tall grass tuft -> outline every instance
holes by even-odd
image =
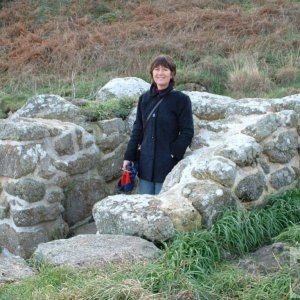
[[[253,56],[241,55],[233,59],[232,66],[230,67],[231,71],[229,71],[228,82],[227,84],[229,89],[236,96],[248,94],[251,97],[256,97],[265,92],[269,91],[271,87],[271,81],[266,72],[261,70],[258,66],[257,60]]]
[[[300,190],[294,189],[272,198],[266,207],[249,211],[245,210],[227,210],[220,216],[219,220],[208,229],[187,233],[178,233],[169,245],[166,245],[166,251],[161,261],[151,267],[146,268],[141,275],[140,281],[144,283],[145,287],[155,292],[159,292],[167,287],[172,290],[179,286],[182,288],[182,283],[187,278],[194,280],[202,280],[209,274],[213,272],[222,259],[230,257],[233,258],[255,250],[260,246],[271,243],[272,239],[279,234],[286,228],[300,221]]]

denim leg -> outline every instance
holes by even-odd
[[[161,190],[163,183],[157,183],[148,181],[141,179],[139,179],[139,194],[145,194],[158,195]]]
[[[155,194],[154,192],[155,195],[159,194],[162,188],[163,183],[155,183]]]
[[[141,179],[139,179],[139,194],[149,194],[154,195],[155,191],[155,184],[152,182]]]

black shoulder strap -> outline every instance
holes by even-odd
[[[145,129],[148,122],[150,118],[153,113],[161,103],[162,102],[164,98],[161,98],[157,104],[156,104],[147,117],[147,118],[143,127]]]
[[[150,118],[153,113],[158,107],[164,99],[164,98],[165,97],[161,98],[158,102],[153,108],[147,117],[144,124],[143,125],[143,129],[145,130],[147,124]],[[171,90],[170,93],[171,93],[175,90]]]

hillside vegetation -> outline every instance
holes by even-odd
[[[149,81],[148,64],[152,57],[160,53],[171,54],[178,64],[177,89],[199,89],[204,86],[207,91],[239,98],[244,97],[279,97],[300,92],[300,1],[266,0],[228,0],[224,1],[216,0],[151,0],[60,0],[25,0],[13,1],[0,1],[0,105],[3,112],[13,111],[29,96],[39,93],[54,93],[66,97],[80,97],[92,100],[98,88],[112,78],[123,76],[136,76]]]

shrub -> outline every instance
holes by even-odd
[[[136,104],[136,100],[129,98],[125,98],[121,99],[114,99],[101,102],[97,101],[90,101],[88,104],[81,108],[83,114],[91,121],[96,121],[114,118],[120,118],[125,119],[129,114],[132,109]]]
[[[283,67],[279,69],[276,75],[276,83],[281,84],[290,84],[294,82],[297,78],[298,69],[296,67],[292,66],[286,66],[288,67]]]
[[[267,74],[259,70],[256,60],[250,57],[244,56],[246,57],[240,56],[237,61],[233,61],[231,68],[232,69],[229,73],[227,85],[232,94],[235,95],[240,96],[255,97],[262,93],[270,90],[271,86],[271,81],[268,77]]]

